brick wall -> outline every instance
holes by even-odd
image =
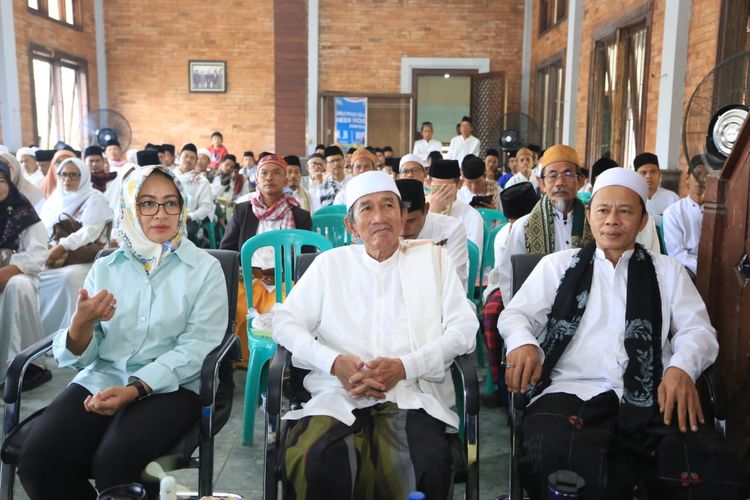
[[[79,30],[34,13],[27,7],[27,0],[13,0],[16,41],[16,53],[19,77],[19,84],[22,138],[23,144],[36,143],[33,124],[33,98],[31,80],[29,49],[32,44],[40,45],[87,61],[88,103],[90,109],[96,109],[98,105],[96,53],[93,0],[80,0],[82,25]]]
[[[274,149],[274,31],[273,0],[207,2],[200,0],[167,0],[156,2],[144,0],[130,0],[126,2],[105,2],[105,13],[109,106],[121,112],[129,121],[133,130],[133,147],[141,147],[147,142],[176,144],[179,149],[183,143],[194,142],[198,147],[209,146],[211,132],[219,129],[230,152],[241,155],[244,150],[251,149],[257,152]],[[227,62],[227,94],[190,93],[188,85],[188,60],[221,60]]]
[[[415,57],[475,57],[490,58],[490,71],[505,71],[508,85],[508,109],[515,112],[520,106],[521,61],[524,11],[523,1],[515,0],[360,0],[353,2],[346,0],[320,0],[320,58],[319,62],[320,90],[365,93],[399,93],[401,60],[402,56]]]

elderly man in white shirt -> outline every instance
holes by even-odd
[[[648,188],[648,198],[646,204],[647,211],[658,227],[662,222],[663,214],[667,207],[679,201],[679,196],[672,191],[665,189],[660,186],[661,178],[661,171],[659,165],[658,157],[652,153],[645,152],[636,156],[633,161],[634,170],[644,177]]]
[[[421,131],[422,139],[415,141],[412,153],[419,156],[423,162],[426,162],[430,152],[435,151],[441,152],[442,148],[442,142],[432,139],[433,135],[433,123],[426,121],[421,124]]]
[[[615,168],[602,173],[595,184],[587,215],[595,241],[581,248],[558,252],[544,257],[502,313],[497,326],[507,345],[506,384],[514,393],[528,390],[532,399],[523,423],[524,451],[522,482],[532,498],[546,498],[548,474],[562,469],[574,471],[585,479],[585,498],[614,498],[634,487],[650,471],[649,467],[669,446],[660,438],[678,430],[665,428],[675,422],[680,432],[697,431],[704,419],[694,381],[717,357],[718,343],[702,299],[679,262],[670,257],[650,252],[635,242],[637,234],[647,223],[645,180],[631,170]],[[677,455],[702,447],[697,440],[674,443],[688,448],[671,451]],[[646,435],[646,430],[662,426],[658,436]],[[703,487],[718,493],[716,485]]]
[[[468,272],[469,262],[466,232],[461,222],[452,217],[435,213],[429,211],[429,203],[426,202],[422,183],[415,179],[398,179],[396,183],[407,211],[404,227],[401,234],[402,238],[409,240],[415,239],[419,240],[426,239],[432,240],[436,245],[443,246],[453,262],[464,288],[468,290]]]
[[[365,244],[342,247],[322,253],[300,279],[274,317],[274,340],[291,351],[293,365],[311,370],[303,382],[313,397],[299,410],[288,412],[285,418],[297,420],[285,445],[284,469],[286,494],[296,498],[352,499],[373,495],[380,498],[406,498],[411,490],[421,490],[429,498],[447,498],[451,488],[451,452],[445,432],[458,426],[459,420],[453,409],[453,386],[448,367],[454,357],[473,351],[477,320],[453,265],[443,248],[426,241],[399,241],[406,213],[394,180],[384,172],[374,171],[355,176],[347,185],[347,229]]]
[[[16,157],[19,163],[23,169],[22,173],[25,178],[34,185],[38,186],[44,177],[44,174],[39,166],[38,166],[35,155],[37,148],[33,147],[22,147],[17,150]]]
[[[481,149],[481,143],[478,138],[472,135],[473,127],[473,123],[470,117],[464,116],[461,120],[459,127],[461,133],[451,139],[449,149],[446,156],[447,159],[456,160],[461,164],[465,155],[472,154],[479,157]]]
[[[685,175],[688,189],[688,196],[669,206],[665,211],[663,217],[663,225],[664,237],[667,254],[681,262],[694,278],[697,272],[697,262],[703,216],[703,202],[705,195],[705,181],[709,168],[701,164],[692,166]]]

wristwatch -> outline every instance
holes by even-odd
[[[135,387],[138,393],[137,402],[147,397],[151,394],[144,383],[139,379],[135,379],[127,385],[130,387]]]

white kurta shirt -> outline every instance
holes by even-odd
[[[468,275],[468,257],[467,236],[463,224],[455,218],[448,216],[431,212],[428,212],[423,228],[416,239],[427,239],[439,242],[445,240],[444,247],[448,255],[451,259],[456,269],[458,275],[465,289],[467,289]]]
[[[27,174],[24,168],[23,172],[23,176],[36,187],[40,186],[42,181],[45,177],[40,167],[31,174]]]
[[[703,216],[703,208],[688,196],[681,199],[676,203],[668,207],[663,216],[663,223],[664,237],[667,254],[675,258],[694,273],[697,273],[697,260]]]
[[[378,262],[367,254],[363,245],[352,245],[327,251],[318,256],[275,313],[273,321],[273,339],[293,353],[292,361],[295,366],[312,370],[305,378],[304,385],[313,397],[301,410],[287,412],[286,418],[295,419],[315,415],[328,415],[348,425],[354,424],[353,409],[369,407],[387,401],[394,402],[402,409],[422,409],[435,418],[455,427],[459,424],[456,414],[431,395],[422,391],[419,384],[421,380],[441,382],[450,377],[449,366],[454,357],[474,350],[478,321],[449,257],[445,258],[442,276],[442,301],[438,304],[426,304],[424,309],[433,310],[442,315],[442,335],[417,349],[410,344],[409,322],[416,319],[411,315],[425,314],[425,310],[408,310],[398,260],[405,258],[399,250],[383,262]],[[358,355],[364,362],[379,357],[400,358],[407,377],[386,393],[385,400],[366,397],[353,399],[331,371],[336,356],[343,353]],[[414,289],[410,300],[424,300],[430,293],[415,298]]]
[[[456,199],[452,204],[449,215],[457,219],[463,224],[467,238],[475,243],[479,250],[479,261],[481,264],[484,239],[484,221],[480,213],[472,207]]]
[[[659,187],[654,195],[646,200],[646,209],[650,216],[654,219],[657,226],[661,225],[663,214],[667,207],[679,201],[679,196],[672,191]]]
[[[207,217],[213,219],[215,211],[215,206],[212,200],[210,185],[207,179],[201,174],[195,171],[184,173],[175,170],[176,177],[182,184],[187,196],[187,214],[190,219],[200,223]]]
[[[628,265],[632,250],[625,252],[615,267],[605,257],[603,251],[596,249],[592,283],[585,312],[574,335],[551,373],[551,384],[542,394],[565,392],[586,400],[613,389],[620,398],[623,393],[623,375],[628,362],[628,357],[624,344]],[[664,369],[673,366],[682,369],[695,381],[704,370],[714,362],[718,353],[718,343],[704,304],[697,290],[678,261],[670,257],[652,253],[661,299],[662,319],[662,358]],[[516,295],[499,316],[498,327],[509,352],[523,344],[540,345],[539,338],[543,332],[562,277],[578,248],[547,255],[535,268]]]
[[[423,139],[415,141],[413,149],[413,153],[421,157],[423,161],[427,161],[430,152],[435,151],[441,152],[442,148],[442,143],[439,141],[433,139],[429,141]]]
[[[512,224],[507,222],[496,235],[493,244],[495,267],[490,271],[488,285],[483,293],[483,300],[486,301],[490,294],[495,290],[499,288],[499,282],[500,266],[504,261],[504,257]]]
[[[452,160],[457,160],[460,164],[465,156],[469,154],[474,154],[476,157],[480,155],[481,144],[478,138],[477,138],[472,135],[465,139],[460,135],[452,137],[449,148],[445,158]]]

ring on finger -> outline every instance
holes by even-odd
[[[513,369],[514,367],[514,365],[512,364],[506,364],[506,369]]]

